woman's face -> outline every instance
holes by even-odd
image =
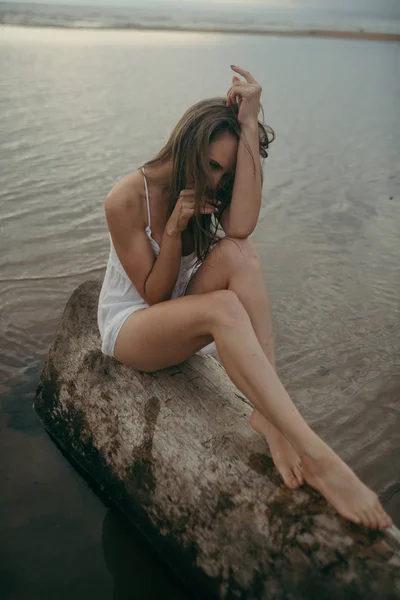
[[[217,188],[223,175],[234,169],[236,162],[238,146],[238,143],[235,137],[227,131],[214,138],[216,139],[209,145],[209,161],[211,170],[212,170],[215,189]]]

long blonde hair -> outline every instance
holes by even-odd
[[[203,100],[190,107],[175,126],[167,143],[154,158],[143,164],[144,167],[172,162],[172,173],[169,188],[169,206],[167,219],[171,215],[181,191],[187,187],[187,182],[193,179],[196,203],[196,214],[189,222],[188,227],[193,234],[195,249],[198,260],[204,260],[212,244],[218,240],[217,232],[223,212],[227,209],[231,201],[235,172],[228,172],[222,178],[215,192],[208,156],[209,146],[221,133],[229,132],[239,142],[241,131],[238,116],[238,105],[226,107],[226,99],[221,97]],[[259,153],[262,158],[266,158],[269,145],[276,136],[270,127],[259,121]],[[205,196],[222,202],[217,215],[203,215],[198,212]],[[256,159],[252,154],[254,168]],[[246,143],[247,150],[252,153]],[[261,106],[263,119],[264,114]]]

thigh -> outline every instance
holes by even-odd
[[[135,312],[126,319],[117,337],[114,350],[114,355],[117,360],[137,370],[146,371],[155,371],[182,362],[213,341],[213,336],[209,333],[210,327],[208,316],[213,300],[212,295],[193,295],[189,297],[183,297],[159,303]]]

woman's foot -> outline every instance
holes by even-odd
[[[259,434],[264,435],[268,443],[273,460],[275,465],[282,477],[286,485],[291,489],[295,489],[304,483],[304,478],[302,472],[301,462],[298,455],[286,438],[258,411],[254,410],[250,417],[250,425]]]
[[[322,442],[324,447],[320,457],[301,456],[301,460],[304,478],[308,484],[318,490],[335,509],[344,517],[353,522],[377,529],[385,529],[392,526],[392,520],[384,510],[376,494],[360,481],[353,471],[328,447]]]
[[[312,456],[306,455],[299,456],[285,437],[258,411],[254,410],[250,418],[250,425],[258,433],[266,437],[275,464],[287,486],[294,489],[306,481],[311,486],[319,491],[325,498],[343,517],[358,524],[362,524],[369,527],[383,530],[393,525],[391,518],[384,510],[377,495],[364,484],[359,479],[351,469],[325,444],[321,440],[321,446]]]

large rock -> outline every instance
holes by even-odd
[[[170,565],[192,587],[193,597],[227,599],[350,599],[400,599],[400,555],[396,530],[384,534],[353,525],[341,519],[319,494],[307,486],[295,492],[284,487],[268,453],[266,443],[248,426],[251,407],[231,382],[221,365],[211,356],[195,356],[183,364],[150,374],[135,371],[102,354],[96,320],[97,303],[100,286],[99,282],[86,282],[75,291],[67,304],[42,374],[34,405],[46,428],[66,453],[111,500],[147,537]]]

